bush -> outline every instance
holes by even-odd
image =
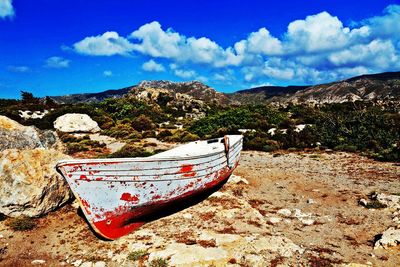
[[[12,230],[17,231],[28,231],[33,229],[37,226],[36,221],[32,218],[24,216],[21,217],[11,218],[10,218],[7,220],[6,225],[10,227]]]
[[[197,135],[183,130],[178,130],[171,136],[165,137],[164,139],[165,141],[174,142],[189,142],[198,140],[201,138]]]
[[[153,122],[150,118],[143,114],[138,117],[132,120],[131,126],[136,130],[139,131],[146,131],[151,130],[155,128],[155,126]]]
[[[146,256],[147,254],[148,256],[148,252],[144,250],[138,250],[136,251],[130,252],[127,257],[128,260],[132,261],[136,261]]]
[[[89,149],[88,147],[80,143],[74,142],[72,143],[70,143],[66,144],[67,152],[69,155],[77,153],[77,152],[88,151]]]
[[[167,267],[168,265],[168,261],[166,259],[160,258],[156,258],[154,259],[150,262],[149,267]]]
[[[119,138],[127,138],[132,134],[136,132],[130,125],[118,123],[118,124],[111,128],[103,131],[104,134],[112,137]]]
[[[141,157],[145,157],[153,155],[154,154],[144,149],[131,144],[127,144],[119,150],[107,156],[107,157],[112,158],[128,158]]]

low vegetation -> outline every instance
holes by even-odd
[[[125,97],[105,100],[99,103],[83,103],[72,105],[57,104],[49,98],[39,99],[28,93],[23,91],[21,100],[0,100],[0,114],[7,116],[25,125],[34,125],[42,129],[49,129],[53,127],[53,122],[58,116],[68,113],[86,113],[98,122],[104,134],[118,139],[122,139],[129,144],[109,157],[140,155],[149,155],[147,151],[130,144],[147,137],[154,137],[167,142],[187,142],[200,139],[219,137],[228,134],[244,133],[244,149],[272,152],[280,150],[296,151],[303,149],[313,149],[322,150],[327,149],[359,153],[377,160],[399,162],[400,158],[400,106],[393,102],[382,103],[374,102],[354,102],[318,105],[296,105],[292,104],[279,106],[265,105],[222,106],[210,105],[205,117],[197,120],[185,116],[185,112],[165,104],[171,100],[162,96],[157,101],[150,103],[139,100],[130,95]],[[101,151],[103,145],[90,140],[86,137],[76,138],[68,135],[62,137],[70,154],[83,151],[94,150]],[[42,111],[49,111],[42,119],[22,119],[19,114],[19,110]]]
[[[29,217],[23,216],[19,217],[13,218],[8,218],[6,222],[6,225],[12,229],[14,231],[28,231],[34,229],[37,225],[35,219]]]
[[[168,261],[166,259],[160,258],[156,258],[151,261],[150,260],[149,267],[167,267],[168,265]]]
[[[136,261],[141,259],[148,255],[148,252],[144,250],[138,250],[136,251],[130,252],[127,257],[128,260],[132,261]]]

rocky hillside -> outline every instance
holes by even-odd
[[[278,101],[291,102],[297,103],[299,102],[318,103],[340,103],[350,101],[355,101],[359,100],[363,101],[374,100],[400,100],[400,72],[392,72],[390,73],[385,73],[369,75],[364,75],[337,82],[313,86],[307,88],[303,90],[299,91],[288,97],[281,97],[272,100]]]
[[[314,103],[339,103],[360,100],[364,101],[371,100],[398,100],[400,97],[400,72],[389,72],[385,73],[358,76],[346,80],[313,86],[265,86],[242,90],[230,94],[226,94],[218,92],[213,88],[197,81],[183,82],[174,82],[162,80],[156,81],[142,81],[137,85],[115,90],[110,90],[98,93],[76,94],[52,97],[57,103],[68,103],[99,102],[107,98],[114,98],[126,95],[144,100],[154,100],[160,93],[175,100],[172,104],[176,103],[182,106],[182,101],[186,103],[195,100],[202,101],[205,105],[215,104],[220,105],[233,104],[237,105],[244,104],[256,104],[270,102],[292,102],[297,103],[301,102]]]
[[[310,86],[285,86],[287,87],[279,86],[260,86],[262,87],[257,87],[249,89],[241,90],[234,93],[228,95],[232,104],[257,104],[261,102],[268,101],[277,97],[289,97],[295,93],[305,89]]]
[[[143,81],[136,86],[132,87],[130,94],[138,95],[143,93],[143,91],[151,91],[155,89],[162,90],[172,96],[175,97],[180,94],[180,95],[184,94],[198,100],[201,100],[210,104],[227,104],[229,100],[225,94],[218,92],[214,89],[202,83],[197,81],[183,82],[175,82],[160,80],[162,81]]]
[[[128,87],[124,88],[115,90],[109,90],[97,93],[92,93],[74,94],[59,96],[55,96],[51,97],[52,99],[58,103],[63,104],[83,103],[96,102],[100,102],[107,98],[114,98],[121,97],[126,94],[130,91],[132,87]]]

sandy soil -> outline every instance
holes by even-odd
[[[0,266],[30,266],[34,260],[45,260],[44,266],[92,266],[97,262],[98,266],[146,266],[151,260],[159,257],[167,259],[171,265],[192,266],[283,266],[333,266],[351,262],[377,266],[400,266],[400,247],[385,250],[373,248],[375,237],[391,226],[395,226],[390,209],[367,209],[359,205],[358,201],[374,191],[390,194],[400,193],[400,166],[392,163],[380,163],[354,154],[342,153],[304,153],[274,154],[248,151],[243,153],[240,164],[234,174],[246,179],[250,184],[238,181],[227,183],[218,193],[195,205],[147,223],[134,233],[115,241],[105,241],[97,238],[89,228],[80,212],[70,204],[37,220],[37,228],[26,232],[14,232],[6,226],[6,221],[0,222]],[[139,250],[147,250],[147,255],[136,261],[129,259],[129,253]],[[197,255],[194,259],[191,254]]]

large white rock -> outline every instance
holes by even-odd
[[[388,247],[400,245],[400,229],[390,228],[388,229],[382,233],[382,237],[377,241],[376,242],[374,248],[388,248]]]
[[[0,151],[7,149],[25,149],[44,148],[48,148],[52,147],[56,145],[58,141],[57,136],[51,131],[40,131],[36,128],[32,126],[24,126],[15,121],[8,118],[4,116],[0,116]]]
[[[92,119],[86,114],[70,113],[68,113],[57,118],[55,122],[54,123],[54,128],[62,132],[69,132],[67,133],[76,132],[89,132],[93,133],[98,132],[101,130],[96,122]]]
[[[69,157],[56,150],[37,149],[31,150],[21,150],[11,149],[0,152],[0,213],[14,217],[23,215],[32,217],[42,215],[58,207],[63,204],[73,196],[66,182],[56,171],[54,167],[58,160],[69,158]]]

